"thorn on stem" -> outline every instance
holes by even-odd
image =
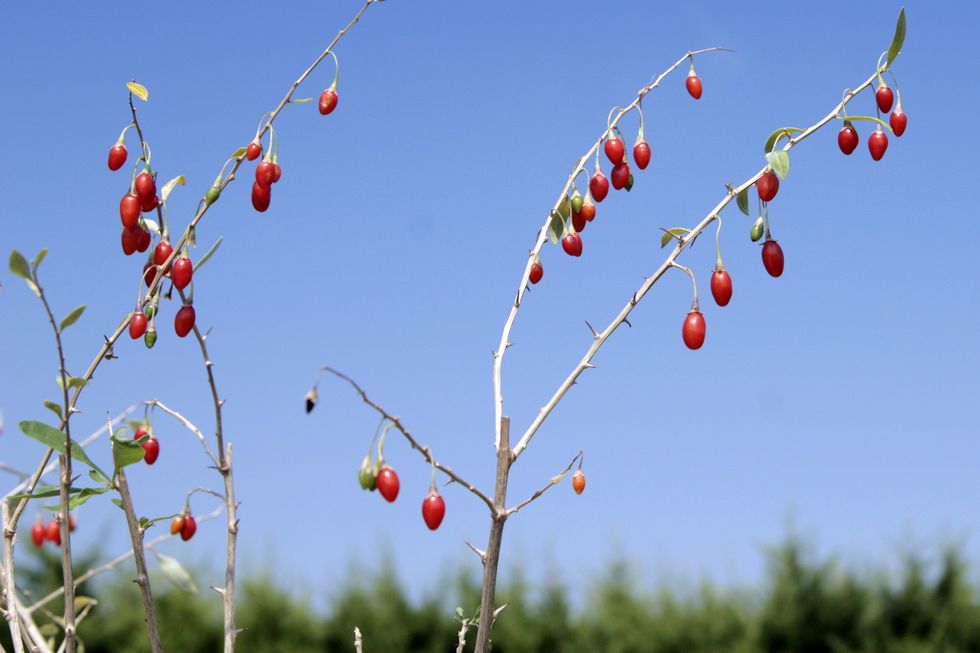
[[[624,318],[623,321],[627,326],[631,328],[632,326],[628,319]]]

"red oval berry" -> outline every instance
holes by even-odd
[[[75,531],[77,527],[76,520],[73,514],[69,513],[69,529],[70,533]]]
[[[613,165],[616,165],[622,163],[625,155],[625,147],[623,142],[619,138],[613,137],[606,140],[604,144],[604,150],[607,157]]]
[[[32,527],[31,532],[31,538],[35,547],[41,547],[45,539],[45,527],[40,521],[36,521]]]
[[[859,136],[855,128],[848,122],[847,121],[838,133],[837,141],[840,149],[845,155],[849,155],[855,150],[859,143]]]
[[[892,107],[894,99],[894,95],[891,89],[886,85],[882,84],[877,90],[875,94],[876,103],[881,112],[886,113],[890,111]]]
[[[124,144],[115,144],[110,150],[108,156],[108,166],[111,171],[115,171],[122,167],[125,164],[128,154],[127,150]]]
[[[197,527],[195,518],[188,513],[183,519],[180,532],[180,536],[183,541],[187,541],[191,539],[196,532]]]
[[[140,198],[149,198],[156,195],[156,190],[155,181],[152,175],[148,172],[144,171],[138,175],[135,181],[135,189]]]
[[[759,197],[762,201],[767,202],[771,201],[776,195],[779,189],[779,180],[777,175],[771,169],[761,176],[757,183],[757,189]]]
[[[47,525],[46,530],[46,539],[52,542],[57,546],[61,546],[62,542],[60,526],[56,520],[52,519]]]
[[[586,481],[584,473],[580,470],[576,470],[572,478],[572,485],[573,489],[577,495],[581,495],[584,490],[586,486]]]
[[[706,329],[705,319],[699,310],[693,309],[687,315],[684,321],[682,329],[682,335],[685,345],[692,350],[698,350],[703,344],[705,339]]]
[[[131,338],[135,340],[143,336],[147,327],[147,318],[141,309],[132,314],[129,326],[129,333]]]
[[[650,161],[651,157],[651,150],[649,144],[644,140],[637,142],[634,147],[633,156],[638,168],[642,170],[646,168]]]
[[[275,173],[273,164],[270,160],[266,159],[257,165],[255,173],[255,179],[257,184],[262,187],[269,187],[273,182],[274,173]]]
[[[172,520],[170,527],[170,534],[175,535],[181,532],[183,528],[184,520],[184,516],[178,516]]]
[[[389,502],[394,502],[398,495],[400,486],[399,479],[395,471],[387,465],[383,465],[376,475],[376,485],[378,490],[385,499]]]
[[[273,163],[273,170],[272,183],[274,184],[278,182],[281,178],[282,172],[281,168],[278,163]]]
[[[783,273],[784,267],[784,255],[780,245],[775,240],[767,239],[762,248],[762,260],[765,268],[772,277],[779,277]]]
[[[445,516],[445,503],[443,498],[436,491],[431,490],[422,503],[422,512],[423,518],[428,528],[434,531],[439,527]]]
[[[328,115],[336,108],[339,99],[335,89],[329,88],[323,91],[319,99],[319,103],[318,108],[321,115]]]
[[[543,267],[541,263],[536,260],[532,265],[529,275],[529,281],[533,284],[537,284],[543,277],[544,272]]]
[[[140,197],[140,204],[141,208],[144,213],[148,213],[154,210],[158,207],[159,203],[159,198],[155,193],[146,197]]]
[[[577,213],[573,211],[571,215],[572,224],[576,232],[580,232],[584,231],[587,221],[583,213]]]
[[[158,457],[160,448],[159,445],[159,440],[151,435],[148,439],[141,443],[141,445],[145,451],[144,460],[148,465],[154,464]]]
[[[595,218],[596,214],[596,210],[595,205],[591,201],[587,199],[583,204],[581,212],[586,221],[591,222]]]
[[[733,293],[732,281],[728,271],[722,268],[714,271],[712,275],[710,284],[712,294],[718,306],[724,307],[729,303]]]
[[[690,95],[695,99],[699,99],[702,95],[702,83],[699,77],[691,71],[691,72],[686,79],[686,87]]]
[[[127,256],[132,255],[136,250],[140,242],[140,231],[139,227],[135,226],[131,228],[123,228],[121,236],[121,244],[123,252]]]
[[[259,212],[264,212],[269,208],[271,201],[271,186],[266,186],[264,187],[257,182],[254,182],[252,187],[251,200],[254,208]]]
[[[169,241],[167,240],[161,240],[157,245],[154,251],[153,262],[158,266],[162,266],[167,259],[171,256],[173,249]],[[169,274],[169,265],[168,268],[164,270],[164,275]]]
[[[611,174],[612,186],[618,190],[624,188],[627,184],[631,174],[628,166],[625,162],[621,162],[613,167]]]
[[[891,114],[889,118],[889,122],[896,137],[900,137],[905,132],[907,125],[907,116],[902,109],[900,104]]]
[[[609,183],[607,178],[600,172],[595,173],[590,180],[589,184],[591,197],[597,202],[601,202],[607,195],[609,191]]]
[[[171,276],[175,287],[182,290],[192,281],[193,267],[191,260],[187,256],[182,256],[175,259],[172,267]]]
[[[128,193],[120,199],[119,211],[123,227],[130,228],[136,226],[139,220],[141,209],[141,201],[138,195],[132,193]]]
[[[184,337],[188,335],[194,327],[196,316],[193,306],[189,305],[183,305],[178,311],[175,316],[174,324],[176,334],[180,337]]]
[[[563,249],[568,255],[577,257],[581,256],[583,248],[582,240],[578,233],[567,233],[562,240],[562,245]]]
[[[252,161],[256,159],[261,155],[262,151],[262,147],[261,143],[257,141],[252,141],[248,146],[246,152],[246,156],[247,160]]]
[[[145,228],[141,227],[137,227],[139,232],[136,250],[140,252],[145,252],[148,248],[151,241],[151,237],[149,233]]]
[[[887,136],[879,124],[868,140],[868,147],[873,160],[878,161],[883,157],[888,146],[888,140]]]
[[[147,288],[151,286],[156,276],[156,272],[157,268],[153,262],[147,262],[144,266],[144,282]]]

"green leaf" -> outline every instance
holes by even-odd
[[[56,414],[60,419],[64,419],[63,418],[62,410],[60,405],[54,402],[45,400],[43,403],[44,406]]]
[[[85,386],[87,382],[84,378],[80,377],[69,377],[68,384],[69,388],[80,388]]]
[[[115,505],[121,509],[125,510],[122,503],[121,499],[117,498],[110,498],[111,502]]]
[[[776,130],[768,137],[765,146],[765,152],[768,153],[772,151],[778,141],[783,137],[791,136],[794,133],[799,133],[805,131],[801,128],[783,127]]]
[[[895,33],[891,44],[888,50],[885,68],[890,67],[891,63],[896,59],[900,52],[903,45],[906,33],[906,20],[904,6],[901,10],[897,21]]]
[[[21,430],[27,435],[61,454],[66,454],[64,433],[42,422],[32,421],[21,421],[19,425]],[[82,462],[104,474],[100,468],[90,460],[81,445],[72,440],[71,444],[72,458]]]
[[[166,183],[161,192],[161,202],[166,202],[171,192],[176,185],[184,186],[186,183],[186,179],[184,175],[179,175]]]
[[[10,497],[10,500],[15,500],[49,498],[60,496],[60,487],[56,485],[45,485],[36,487],[34,492],[29,494],[25,493],[17,494]],[[70,489],[72,493],[78,492],[80,488],[73,488]]]
[[[565,223],[564,219],[556,212],[552,212],[551,221],[549,227],[549,237],[552,244],[557,244],[564,234]]]
[[[59,330],[63,331],[63,330],[72,325],[78,320],[83,313],[86,307],[85,305],[80,305],[73,310],[61,320]]]
[[[766,158],[773,170],[781,179],[785,179],[789,171],[789,157],[787,152],[782,150],[766,153]]]
[[[690,232],[690,230],[685,228],[673,228],[668,230],[664,230],[664,234],[661,239],[661,248],[665,247],[672,239],[679,239]]]
[[[89,471],[89,475],[92,480],[98,483],[105,484],[111,483],[111,480],[103,475],[100,470],[90,469]]]
[[[738,209],[742,212],[747,216],[749,215],[749,209],[748,188],[744,188],[740,193],[738,193],[736,198]]]
[[[85,503],[94,496],[98,496],[104,494],[113,488],[110,484],[106,486],[97,488],[86,487],[81,489],[81,491],[70,499],[68,504],[70,511]]]
[[[194,272],[197,273],[205,262],[216,252],[223,240],[223,236],[218,239],[206,253],[201,258],[194,266]]]
[[[39,251],[39,252],[32,262],[32,267],[36,275],[37,270],[47,255],[48,251],[45,247]]]
[[[567,219],[570,214],[571,204],[570,199],[566,194],[560,202],[557,210],[559,214],[563,219]]]
[[[131,81],[126,84],[128,91],[144,102],[148,101],[148,89],[144,86],[134,81]]]
[[[157,558],[159,562],[161,570],[170,582],[182,591],[190,593],[197,593],[197,588],[193,580],[189,574],[176,559],[155,552]]]
[[[16,250],[12,250],[9,259],[9,268],[12,273],[25,279],[30,280],[31,276],[28,264],[25,258]]]
[[[311,101],[315,98],[309,97],[308,98],[292,99],[290,99],[290,103],[298,103],[296,104],[306,103]]]
[[[247,147],[240,147],[234,151],[230,158],[238,158],[246,154],[247,150]]]
[[[145,455],[145,451],[139,442],[135,440],[122,438],[113,432],[111,438],[113,458],[116,472],[122,468],[142,461]]]

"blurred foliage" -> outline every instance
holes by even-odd
[[[963,653],[980,651],[980,603],[963,558],[956,549],[945,550],[931,565],[923,555],[905,554],[898,573],[848,571],[832,559],[818,559],[800,539],[792,538],[768,552],[768,573],[761,587],[750,589],[722,589],[705,582],[692,589],[669,587],[649,589],[638,586],[638,574],[628,563],[616,561],[590,585],[580,610],[572,607],[565,584],[554,574],[543,584],[532,583],[520,569],[511,571],[499,594],[499,603],[509,603],[494,631],[494,653],[727,653]],[[353,571],[349,582],[335,592],[325,615],[312,610],[310,599],[285,589],[269,574],[244,578],[239,587],[238,622],[245,629],[237,643],[241,653],[353,652],[353,626],[363,630],[365,653],[443,652],[454,650],[459,626],[452,616],[457,604],[470,616],[478,605],[479,585],[466,573],[449,576],[420,601],[411,601],[389,562],[377,572]],[[81,591],[100,603],[78,628],[87,653],[133,653],[147,651],[141,601],[136,585],[118,571],[114,578]],[[186,595],[159,578],[154,578],[158,616],[166,650],[191,653],[221,650],[221,601],[211,591]],[[44,549],[19,569],[22,587],[34,599],[60,585],[60,562],[56,554]],[[91,555],[77,562],[77,574],[96,562]],[[0,642],[9,651],[9,634],[3,629]],[[476,630],[471,630],[468,639],[471,648]],[[49,607],[60,612],[60,600]]]

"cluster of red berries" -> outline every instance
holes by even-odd
[[[362,464],[358,477],[361,488],[370,491],[377,490],[388,503],[395,501],[399,493],[400,487],[399,477],[393,468],[386,464],[382,463],[372,465],[368,456]],[[429,529],[434,531],[439,527],[443,520],[446,508],[444,500],[433,485],[422,503],[422,514],[424,521]]]
[[[259,212],[264,212],[269,208],[271,201],[271,186],[279,181],[282,174],[277,155],[266,154],[257,166],[255,172],[255,181],[252,188],[251,199],[253,207]],[[261,144],[256,140],[251,143],[247,149],[246,156],[249,160],[255,160],[262,151]]]
[[[123,228],[122,237],[122,250],[128,256],[136,252],[146,252],[151,242],[151,236],[142,214],[158,209],[160,202],[156,186],[156,174],[145,164],[144,169],[134,179],[129,190],[120,201],[120,216]],[[173,248],[165,234],[154,249],[144,267],[144,282],[148,288],[155,280],[158,271],[163,270],[164,277],[170,277],[175,288],[182,290],[190,284],[193,276],[193,265],[186,253],[177,257],[164,270],[164,266],[173,253]],[[156,343],[156,331],[151,324],[157,303],[148,305],[146,313],[139,304],[129,318],[128,333],[133,340],[143,338],[148,348]],[[194,307],[187,303],[176,313],[174,325],[175,331],[179,337],[184,337],[193,329],[195,318]],[[116,144],[109,150],[108,167],[114,172],[123,166],[128,155],[124,141],[125,129]],[[211,190],[208,197],[217,197]]]
[[[184,511],[181,515],[173,519],[170,526],[170,531],[171,535],[175,535],[179,534],[183,541],[187,541],[191,539],[196,532],[197,526],[196,521],[188,509]]]
[[[889,123],[895,136],[900,138],[904,133],[907,126],[907,116],[903,110],[900,97],[892,112],[893,103],[895,98],[892,89],[882,81],[876,90],[875,97],[877,108],[882,113],[890,112]],[[859,143],[859,135],[850,120],[845,119],[844,125],[838,133],[838,146],[845,155],[850,155],[857,147]],[[868,139],[868,147],[873,161],[879,161],[884,155],[888,146],[888,138],[881,125],[877,124],[875,130]]]
[[[61,523],[57,518],[53,518],[46,524],[43,523],[39,515],[31,530],[31,536],[33,544],[39,548],[43,545],[45,541],[50,541],[56,546],[61,546],[62,542],[61,533]],[[75,532],[77,524],[73,514],[69,514],[69,528],[70,532]]]

